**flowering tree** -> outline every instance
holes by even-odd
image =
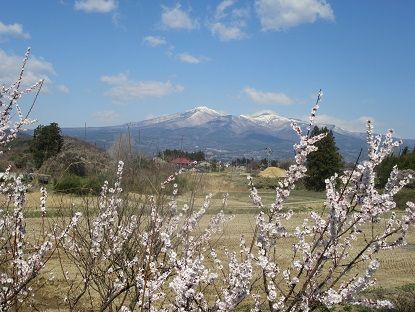
[[[10,173],[10,166],[3,177],[3,181],[0,185],[0,192],[4,198],[0,212],[0,311],[7,311],[11,309],[19,310],[32,293],[32,282],[37,276],[41,269],[52,254],[54,246],[53,241],[62,239],[66,235],[70,228],[69,226],[59,234],[46,234],[42,226],[43,239],[33,244],[29,243],[26,237],[26,225],[23,210],[26,198],[27,186],[22,182],[20,177],[14,178]],[[25,55],[18,79],[8,87],[0,85],[0,145],[3,149],[7,149],[9,143],[15,139],[20,129],[34,122],[23,113],[18,103],[22,96],[34,91],[39,92],[43,83],[43,79],[32,86],[23,90],[21,88],[25,70],[30,53],[29,48]],[[46,200],[47,194],[46,189],[41,189],[40,208],[43,222],[46,212]],[[70,226],[74,225],[77,220],[74,219]]]
[[[180,210],[177,206],[177,184],[173,185],[173,194],[166,207],[160,204],[165,199],[151,195],[145,203],[133,207],[123,198],[121,185],[123,162],[120,162],[114,187],[110,188],[107,181],[103,187],[99,201],[99,214],[78,225],[71,235],[67,236],[62,245],[68,257],[76,264],[77,276],[65,279],[69,285],[66,300],[70,310],[77,310],[82,302],[92,290],[99,299],[92,302],[92,295],[89,299],[91,306],[99,306],[100,310],[131,311],[135,309],[155,311],[157,307],[172,310],[198,310],[199,306],[209,307],[202,291],[196,291],[195,287],[203,285],[209,286],[218,275],[209,270],[205,263],[205,254],[209,247],[209,243],[212,236],[228,218],[222,212],[212,218],[207,228],[200,233],[196,226],[208,208],[211,195],[207,195],[201,208],[197,211],[186,205]],[[174,182],[182,170],[169,177],[161,187]],[[170,289],[171,298],[166,302],[166,288]],[[131,210],[139,213],[132,215]]]
[[[295,214],[282,206],[299,180],[305,176],[307,155],[316,150],[315,143],[325,137],[325,132],[311,137],[310,132],[322,95],[320,91],[316,105],[312,108],[307,134],[295,122],[291,125],[299,137],[299,143],[295,145],[295,164],[289,168],[287,176],[276,189],[276,200],[268,209],[264,205],[250,177],[250,198],[260,211],[257,216],[255,232],[247,245],[245,236],[241,238],[239,251],[214,248],[213,236],[229,218],[222,212],[212,217],[207,227],[198,230],[198,224],[210,205],[210,194],[206,198],[200,210],[189,204],[178,208],[176,178],[181,172],[169,177],[160,187],[173,183],[174,191],[166,206],[165,199],[158,196],[150,196],[146,202],[132,208],[122,196],[121,184],[123,163],[119,163],[118,178],[113,187],[104,184],[99,203],[99,213],[77,226],[72,235],[68,235],[63,245],[68,256],[78,269],[78,276],[67,280],[70,287],[66,300],[70,309],[74,311],[92,290],[96,295],[89,295],[90,304],[103,310],[126,311],[235,311],[242,301],[252,302],[252,311],[311,311],[322,305],[329,307],[344,303],[390,308],[391,303],[387,301],[371,301],[360,296],[361,291],[374,283],[373,275],[379,265],[376,255],[380,250],[398,247],[404,244],[409,225],[415,223],[415,205],[409,202],[406,212],[399,218],[393,211],[396,205],[392,197],[413,178],[409,176],[398,181],[398,169],[394,168],[384,192],[374,189],[375,167],[399,144],[392,139],[393,132],[389,131],[384,138],[372,134],[372,124],[368,123],[368,160],[356,164],[352,170],[326,180],[326,193],[325,210],[320,213],[314,212],[291,232],[285,223]],[[280,240],[293,240],[291,251],[281,247]],[[360,269],[365,262],[367,268],[356,275],[357,264]],[[385,226],[380,225],[381,218],[386,218]],[[335,185],[340,178],[340,189]],[[99,301],[93,301],[98,295]]]
[[[372,134],[372,124],[367,124],[368,160],[356,164],[354,168],[340,176],[342,183],[340,189],[336,188],[337,174],[326,180],[326,199],[325,203],[326,213],[318,214],[314,211],[310,215],[311,222],[308,218],[291,233],[284,228],[284,221],[292,217],[292,212],[283,212],[283,204],[299,179],[303,177],[306,171],[305,162],[309,153],[315,150],[314,143],[324,137],[324,134],[312,137],[308,135],[314,120],[315,113],[318,108],[321,97],[321,92],[310,116],[310,125],[306,136],[294,122],[293,127],[300,139],[300,143],[295,145],[296,154],[295,158],[296,164],[289,168],[287,176],[276,190],[276,199],[269,210],[260,213],[257,217],[256,237],[254,241],[258,249],[255,259],[262,270],[263,283],[267,301],[270,311],[306,311],[313,310],[319,305],[323,304],[328,307],[342,303],[360,304],[378,307],[390,307],[392,303],[385,301],[372,301],[359,297],[361,291],[373,284],[373,274],[379,265],[376,255],[380,250],[394,248],[405,244],[405,239],[409,225],[415,223],[415,203],[408,202],[406,212],[400,219],[393,211],[396,205],[392,197],[413,178],[410,175],[398,181],[398,169],[395,167],[382,194],[374,188],[375,168],[399,143],[392,140],[393,131],[389,130],[383,141],[381,136]],[[286,251],[278,250],[278,240],[293,236],[297,240],[292,246],[290,263],[289,267],[281,267],[278,261],[279,256]],[[369,261],[367,270],[362,274],[351,277],[347,274],[358,265]],[[263,206],[255,188],[251,187],[251,197],[258,208]],[[353,247],[359,239],[364,242],[363,247],[357,250]],[[377,225],[381,218],[386,218],[386,225],[382,227]],[[365,228],[367,224],[371,225],[369,231]]]
[[[393,132],[389,131],[385,136],[373,135],[371,122],[367,125],[368,159],[355,165],[353,169],[342,174],[338,173],[326,180],[326,198],[323,212],[313,212],[291,231],[288,222],[295,212],[285,210],[284,205],[298,181],[305,176],[307,155],[316,150],[315,144],[327,134],[310,135],[322,95],[321,91],[311,113],[309,126],[306,133],[294,122],[292,126],[300,141],[294,145],[295,162],[277,188],[274,204],[266,208],[250,177],[250,198],[258,210],[254,234],[241,236],[238,250],[216,247],[217,234],[231,217],[219,211],[204,227],[201,222],[211,204],[211,194],[207,195],[199,208],[194,205],[194,197],[181,207],[178,202],[177,172],[161,184],[159,192],[143,201],[133,201],[122,190],[123,161],[119,162],[116,179],[112,188],[107,181],[103,186],[96,211],[88,211],[84,218],[78,212],[71,218],[63,218],[64,225],[59,232],[56,225],[51,234],[47,234],[44,225],[47,189],[41,188],[42,241],[32,245],[27,241],[23,210],[27,188],[20,179],[5,180],[0,186],[5,201],[0,214],[0,311],[23,308],[29,295],[33,294],[32,283],[53,252],[57,249],[66,286],[65,306],[72,312],[88,307],[102,311],[236,311],[242,302],[251,305],[251,311],[312,311],[322,305],[329,307],[345,303],[390,308],[391,302],[369,300],[361,296],[361,291],[374,283],[373,275],[379,266],[376,256],[379,251],[404,246],[409,226],[415,224],[415,204],[409,201],[404,214],[395,214],[394,195],[413,179],[409,175],[403,176],[394,168],[383,191],[374,188],[376,166],[400,143],[393,141]],[[32,122],[21,111],[18,102],[22,95],[40,88],[42,81],[21,92],[20,87],[29,54],[29,50],[24,60],[19,79],[9,87],[0,87],[0,146],[4,147],[15,138],[19,129]],[[167,199],[163,192],[168,184],[174,189],[172,195]],[[65,256],[73,270],[69,274],[63,264]],[[282,241],[288,241],[292,248],[283,247]],[[17,112],[17,120],[12,120],[13,111]],[[227,205],[227,194],[223,200],[223,207]]]

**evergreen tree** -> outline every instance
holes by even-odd
[[[380,165],[376,169],[377,176],[376,183],[376,187],[384,187],[387,182],[391,172],[394,166],[397,165],[400,170],[415,170],[415,148],[411,152],[407,146],[405,146],[399,155],[393,155],[395,154],[390,155],[384,159]],[[411,184],[410,187],[415,184]]]
[[[30,150],[33,156],[36,168],[40,168],[44,161],[53,156],[59,153],[62,147],[63,143],[63,138],[61,134],[61,131],[57,123],[52,123],[47,126],[39,125],[34,131],[33,139],[31,143]]]
[[[307,159],[307,176],[305,179],[305,187],[310,190],[320,191],[325,189],[325,180],[333,175],[342,171],[344,163],[336,145],[332,131],[329,131],[326,127],[319,129],[316,125],[311,132],[311,136],[320,134],[321,133],[327,133],[327,136],[315,144],[318,149],[317,151],[310,153]]]

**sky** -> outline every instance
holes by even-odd
[[[410,0],[226,0],[220,1],[92,0],[15,0],[2,2],[0,14],[0,85],[7,85],[16,78],[26,49],[30,46],[32,52],[25,79],[27,85],[45,78],[45,83],[31,116],[41,124],[56,122],[63,127],[101,126],[125,124],[157,116],[186,111],[198,106],[206,106],[224,113],[250,115],[270,110],[285,117],[306,118],[321,87],[324,95],[318,115],[321,122],[333,123],[348,130],[364,132],[366,119],[373,120],[378,133],[393,127],[397,136],[403,138],[415,138],[415,2]],[[34,94],[26,96],[22,109],[28,109]]]

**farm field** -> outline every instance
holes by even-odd
[[[196,194],[188,192],[180,195],[178,199],[179,207],[194,200],[194,206],[196,210],[203,202],[205,194],[212,193],[211,205],[201,222],[200,229],[204,229],[213,215],[223,209],[226,215],[233,215],[232,219],[226,223],[222,231],[215,236],[213,247],[222,251],[225,245],[228,250],[238,250],[241,234],[248,243],[254,233],[255,225],[255,217],[259,210],[250,203],[248,190],[243,190],[246,179],[246,174],[217,173],[204,175],[204,181],[200,183],[200,189]],[[371,290],[375,293],[380,291],[386,297],[396,289],[402,287],[411,287],[415,281],[415,233],[411,228],[407,246],[392,251],[388,250],[379,253],[380,269],[376,272],[377,286]],[[76,273],[64,254],[55,252],[47,264],[39,281],[39,296],[36,296],[37,307],[45,311],[60,311],[63,307],[65,289],[63,270],[70,276]],[[314,192],[295,189],[283,209],[295,211],[294,216],[284,224],[288,230],[292,230],[301,224],[304,218],[308,218],[310,212],[315,211],[324,214],[324,192]],[[56,194],[50,192],[47,204],[48,210],[47,224],[51,225],[56,221],[56,217],[63,214],[69,217],[71,211],[82,211],[86,205],[93,211],[97,204],[96,196],[82,197],[71,195]],[[41,221],[38,205],[39,192],[30,192],[28,198],[26,218],[28,234],[39,237]],[[291,250],[292,239],[280,240],[278,248],[279,256],[282,265],[288,264],[288,256]],[[260,193],[266,208],[274,201],[274,192],[270,190],[265,190]],[[225,193],[229,193],[227,205],[223,207],[223,197]],[[130,194],[129,198],[134,201],[141,197],[137,194]],[[239,311],[243,311],[247,306],[242,306]],[[93,308],[85,308],[87,312]],[[378,226],[384,226],[381,221]]]
[[[408,245],[393,251],[384,251],[379,255],[380,267],[375,276],[377,280],[377,285],[373,291],[377,291],[381,290],[383,295],[388,297],[388,293],[392,292],[397,288],[413,285],[415,278],[415,235],[412,231],[408,238]],[[37,298],[38,307],[42,307],[43,311],[61,311],[63,307],[65,285],[60,262],[56,251],[52,258],[47,264],[39,281],[43,283],[39,291]],[[235,214],[233,219],[226,224],[222,233],[217,238],[216,245],[211,246],[219,249],[225,246],[230,250],[237,250],[239,246],[239,241],[241,234],[248,240],[252,236],[255,225],[255,215],[250,213],[245,213],[241,214]],[[307,213],[303,212],[296,215],[286,226],[292,228],[301,223],[302,219],[307,216]],[[68,260],[61,253],[63,267],[69,276],[75,274]],[[278,248],[281,253],[281,257],[284,258],[284,253],[290,250],[292,241],[287,240]],[[32,218],[27,220],[29,227],[40,227],[40,222],[39,218]],[[208,223],[209,215],[202,220],[202,227]],[[288,261],[282,261],[285,265]],[[244,311],[242,307],[240,311]]]

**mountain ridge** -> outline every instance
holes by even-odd
[[[204,106],[200,106],[184,112],[156,117],[149,119],[117,126],[81,128],[62,128],[62,134],[72,136],[92,142],[101,147],[108,148],[114,143],[121,134],[129,134],[132,148],[151,155],[167,148],[174,149],[182,149],[187,151],[204,150],[209,157],[227,160],[238,157],[259,158],[266,157],[265,149],[270,147],[273,152],[272,157],[282,159],[292,158],[294,154],[291,146],[298,141],[297,134],[291,129],[291,122],[295,121],[306,131],[308,122],[281,116],[273,112],[267,112],[251,115],[231,115],[222,113]],[[333,124],[318,124],[318,126],[325,126],[333,132],[338,147],[346,161],[354,161],[361,148],[366,149],[366,137],[364,133],[345,130]],[[415,140],[406,140],[407,144],[411,146],[415,144]]]

